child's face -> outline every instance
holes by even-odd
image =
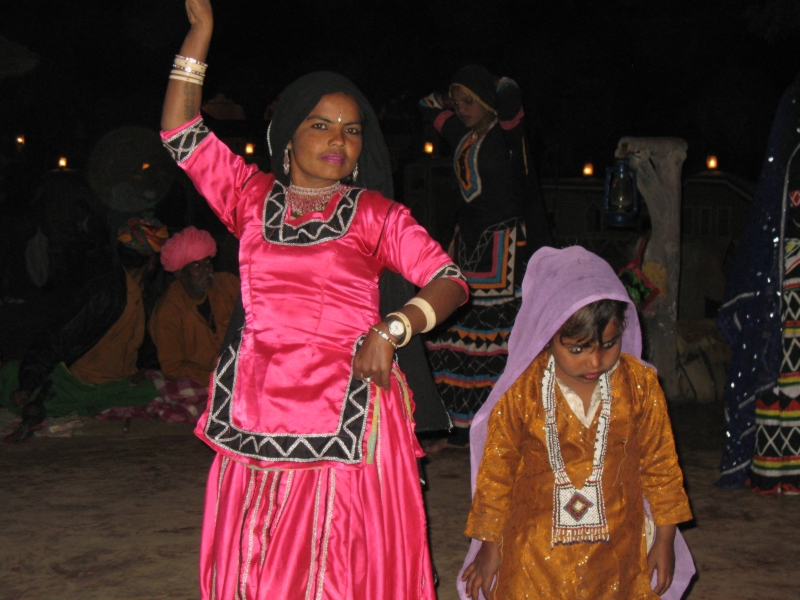
[[[551,350],[554,358],[556,374],[565,384],[574,389],[591,387],[593,389],[600,376],[611,369],[619,358],[621,350],[621,339],[622,331],[616,320],[612,319],[603,332],[601,343],[566,337],[562,339],[556,334],[551,345]]]

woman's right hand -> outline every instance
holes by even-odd
[[[498,542],[483,541],[474,561],[465,569],[461,579],[466,582],[466,590],[467,596],[475,600],[479,599],[479,592],[482,591],[485,598],[489,599],[501,561]]]
[[[167,90],[162,111],[161,130],[170,131],[179,127],[196,117],[199,113],[202,100],[202,90],[201,85],[171,78],[168,83]],[[179,52],[181,56],[192,58],[197,61],[205,62],[213,30],[213,15],[210,0],[185,0],[185,7],[191,27]]]
[[[213,27],[213,15],[210,0],[185,0],[185,7],[190,24],[194,27],[201,26]]]

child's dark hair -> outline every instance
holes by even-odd
[[[625,314],[628,304],[627,302],[608,299],[603,299],[584,306],[573,314],[562,326],[557,334],[560,340],[564,338],[572,338],[584,342],[601,343],[604,330],[612,320],[616,321],[623,332],[626,325]]]

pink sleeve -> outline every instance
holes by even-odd
[[[218,217],[234,235],[238,236],[237,211],[248,196],[255,176],[259,175],[258,179],[274,177],[270,175],[260,173],[256,165],[249,165],[244,162],[243,158],[235,154],[204,125],[202,119],[199,117],[175,130],[161,133],[164,144],[176,160],[178,165],[186,172],[198,191],[206,200]]]
[[[458,282],[468,296],[469,290],[461,272],[437,242],[431,238],[425,229],[416,222],[407,208],[394,202],[387,215],[383,231],[376,252],[376,257],[391,270],[399,273],[412,283],[421,288],[435,278],[446,277]]]

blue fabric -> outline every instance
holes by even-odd
[[[782,357],[781,297],[783,285],[784,224],[786,211],[785,184],[787,170],[800,145],[800,76],[783,94],[772,128],[762,169],[747,224],[727,286],[725,300],[717,318],[718,326],[732,348],[732,356],[725,388],[726,447],[721,461],[719,487],[740,488],[747,481],[755,444],[755,400],[760,393],[776,385]]]

